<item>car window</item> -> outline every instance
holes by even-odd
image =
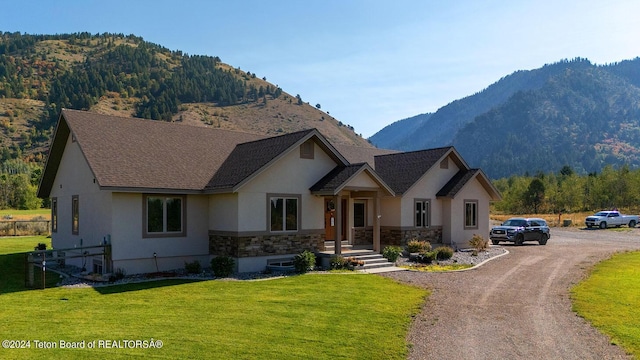
[[[526,222],[525,220],[521,219],[509,219],[502,224],[505,226],[524,226]]]
[[[540,222],[539,220],[540,226],[547,226],[547,225],[546,221],[542,220]]]
[[[540,221],[535,220],[531,220],[530,222],[530,226],[541,226],[539,222]]]

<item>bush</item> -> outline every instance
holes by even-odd
[[[435,260],[436,256],[436,252],[434,251],[423,251],[425,252],[421,252],[418,256],[418,261],[422,263],[429,264],[430,264]]]
[[[200,262],[196,261],[194,261],[190,263],[185,262],[185,270],[186,270],[188,274],[198,274],[202,272],[202,268]]]
[[[316,259],[314,253],[306,250],[301,253],[296,255],[293,260],[295,271],[299,273],[305,273],[312,270],[315,266]]]
[[[433,251],[435,254],[435,258],[438,260],[446,260],[450,259],[453,255],[454,251],[452,248],[446,246],[442,246],[437,248]]]
[[[126,271],[125,270],[121,268],[117,268],[113,274],[109,277],[109,281],[112,282],[123,279],[126,275]]]
[[[383,257],[387,259],[388,261],[393,262],[395,263],[402,252],[402,248],[398,246],[388,246],[383,249],[383,254],[382,252]]]
[[[486,251],[488,247],[489,243],[489,240],[484,239],[481,235],[475,234],[469,242],[470,246],[474,248],[476,252]]]
[[[337,270],[348,269],[348,261],[343,256],[339,255],[335,255],[331,257],[330,264],[330,269]]]
[[[419,253],[423,252],[430,251],[432,248],[430,243],[426,241],[421,241],[414,239],[407,243],[407,251],[410,253]]]
[[[213,272],[216,277],[222,278],[227,277],[233,274],[235,263],[234,258],[227,256],[219,256],[211,259],[211,267]]]

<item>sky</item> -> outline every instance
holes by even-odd
[[[361,136],[368,137],[395,121],[424,113],[433,112],[453,101],[476,93],[517,70],[530,70],[565,59],[580,57],[600,65],[640,57],[640,0],[480,0],[412,0],[182,0],[101,0],[34,0],[3,1],[0,13],[0,31],[34,34],[57,34],[81,32],[133,34],[172,50],[180,50],[191,55],[219,56],[223,62],[263,77],[314,106],[320,104],[322,110],[354,128]]]

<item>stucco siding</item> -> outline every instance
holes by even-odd
[[[476,178],[462,189],[451,203],[451,235],[450,239],[453,247],[462,248],[468,247],[468,241],[476,234],[480,235],[486,239],[488,238],[489,228],[490,224],[489,217],[489,212],[490,198],[486,191]],[[465,219],[465,200],[477,201],[478,216],[477,223],[477,229],[465,229],[464,223]]]
[[[380,200],[381,206],[380,212],[381,216],[380,222],[381,226],[393,226],[397,227],[401,220],[401,213],[399,210],[401,206],[401,199],[398,195],[397,197],[384,197]]]
[[[58,213],[57,232],[52,233],[52,247],[60,249],[100,244],[104,238],[111,232],[111,193],[100,190],[88,165],[77,143],[72,141],[69,136],[53,185],[50,196],[57,199],[58,207]],[[78,234],[73,234],[72,227],[72,200],[75,195],[78,199]],[[82,266],[82,259],[70,259],[67,263],[71,265]]]
[[[238,231],[239,227],[239,196],[236,192],[232,194],[209,195],[209,230],[230,231]]]
[[[191,261],[195,259],[206,259],[208,252],[208,196],[202,195],[187,195],[186,200],[186,237],[143,237],[144,216],[143,211],[143,195],[134,193],[113,193],[113,233],[111,237],[114,268],[125,267],[128,273],[149,272],[166,270],[184,267],[184,261]],[[181,260],[176,262],[176,258]],[[156,269],[156,259],[158,265]]]
[[[299,149],[294,149],[278,160],[268,168],[239,189],[238,231],[267,231],[267,194],[300,195],[300,222],[301,230],[318,229],[324,229],[324,199],[310,194],[309,188],[334,168],[337,164],[318,146],[314,144],[314,159],[301,159]]]
[[[415,211],[414,205],[416,199],[431,199],[431,224],[439,226],[443,224],[442,204],[440,200],[436,199],[436,193],[446,185],[449,180],[455,176],[459,169],[451,159],[447,158],[448,164],[448,169],[441,169],[438,163],[433,167],[406,192],[402,195],[401,214],[401,221],[400,226],[405,227],[410,227],[415,226],[415,221],[414,217]]]

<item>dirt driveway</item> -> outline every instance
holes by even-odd
[[[429,273],[403,272],[389,273],[384,276],[427,288],[433,292],[420,314],[416,318],[408,336],[408,341],[413,344],[409,359],[626,359],[630,357],[572,311],[569,296],[570,287],[580,281],[592,265],[617,251],[631,249],[640,249],[640,229],[608,230],[557,229],[552,229],[552,237],[545,247],[533,243],[517,247],[504,244],[511,254],[492,260],[476,270],[452,273]]]

